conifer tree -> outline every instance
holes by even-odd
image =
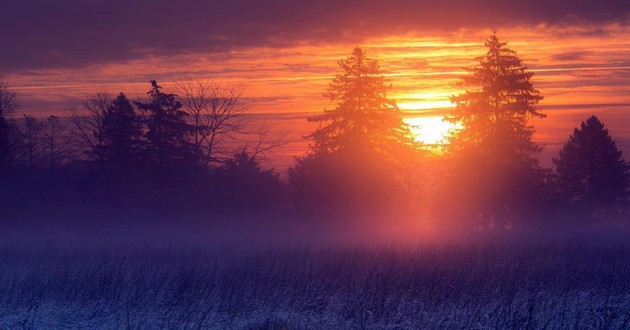
[[[530,80],[534,73],[530,71],[522,63],[516,52],[506,47],[507,43],[501,42],[494,33],[486,40],[485,45],[488,49],[486,55],[478,58],[479,65],[468,69],[469,74],[462,77],[462,84],[467,90],[463,93],[452,97],[452,101],[456,104],[455,110],[445,118],[449,121],[459,123],[463,128],[457,132],[450,141],[449,149],[454,153],[471,151],[489,158],[493,161],[531,163],[536,163],[536,155],[541,148],[532,142],[533,127],[527,125],[527,120],[533,117],[542,118],[546,117],[535,106],[543,98]]]
[[[418,149],[407,126],[402,119],[402,113],[394,101],[389,99],[387,95],[390,86],[384,77],[377,60],[367,57],[365,51],[358,47],[353,50],[351,57],[337,61],[342,70],[332,81],[325,95],[334,106],[321,114],[310,117],[309,121],[319,123],[318,127],[308,138],[313,141],[310,152],[305,156],[297,159],[295,167],[289,172],[292,185],[297,191],[297,196],[310,203],[320,200],[341,202],[351,200],[358,201],[365,204],[368,199],[381,200],[396,186],[396,176],[400,174],[401,163],[418,156]]]
[[[139,160],[142,146],[142,123],[132,104],[124,94],[120,93],[107,108],[104,115],[103,122],[103,133],[104,137],[103,152],[109,164],[116,166],[123,166],[130,165]]]
[[[145,136],[147,143],[146,158],[158,168],[167,169],[192,169],[197,165],[196,152],[193,144],[189,139],[191,135],[192,128],[185,120],[187,113],[182,110],[182,104],[177,98],[176,94],[170,94],[162,93],[161,88],[154,79],[152,82],[152,88],[148,93],[151,100],[147,103],[137,102],[136,106],[146,114],[146,126],[147,130]]]
[[[323,154],[353,150],[363,150],[374,153],[378,157],[392,157],[394,152],[413,146],[413,141],[407,125],[402,120],[402,113],[394,101],[388,98],[387,93],[391,86],[386,82],[377,60],[368,58],[365,51],[358,47],[353,50],[352,56],[337,62],[343,71],[333,79],[325,96],[333,103],[334,108],[325,110],[323,114],[310,117],[309,121],[320,123],[320,127],[309,136],[314,141],[313,148],[313,154]]]
[[[630,167],[622,157],[622,152],[618,150],[608,131],[596,116],[591,116],[586,121],[581,123],[581,127],[575,129],[562,149],[559,153],[558,158],[553,159],[558,180],[560,191],[565,200],[573,203],[584,204],[591,206],[607,206],[626,200],[628,193],[627,189],[630,182]]]
[[[216,169],[215,174],[214,188],[218,188],[214,191],[214,198],[217,203],[224,207],[231,208],[235,210],[243,210],[256,208],[260,209],[273,206],[279,201],[283,190],[282,184],[277,173],[272,169],[263,169],[255,155],[246,149],[242,149],[225,161],[222,166]]]
[[[533,127],[527,124],[528,119],[534,117],[541,118],[546,117],[535,108],[539,101],[543,98],[530,80],[534,73],[530,71],[522,63],[516,52],[506,47],[507,43],[501,42],[494,33],[486,40],[487,54],[476,59],[480,64],[468,69],[468,74],[462,77],[461,82],[466,91],[451,98],[456,107],[451,113],[446,116],[446,120],[456,123],[462,128],[455,131],[446,147],[453,164],[451,183],[449,189],[460,194],[459,199],[468,205],[471,216],[492,221],[491,226],[501,227],[512,221],[516,214],[523,210],[530,210],[534,208],[533,201],[542,199],[542,180],[545,172],[539,166],[537,156],[542,149],[532,141]]]

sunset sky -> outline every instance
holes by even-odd
[[[243,83],[246,97],[253,99],[256,117],[268,122],[279,132],[286,132],[290,144],[276,152],[275,163],[280,168],[290,165],[292,155],[303,153],[306,144],[301,137],[314,128],[306,122],[306,115],[324,110],[329,103],[322,95],[333,76],[339,72],[336,61],[349,55],[355,45],[364,47],[370,57],[377,58],[392,83],[391,97],[413,117],[430,118],[414,122],[424,125],[438,125],[440,117],[452,107],[448,97],[461,91],[457,84],[463,67],[476,64],[474,58],[485,53],[483,41],[494,30],[536,74],[532,81],[545,97],[539,106],[549,118],[533,121],[536,131],[535,140],[547,146],[543,159],[549,159],[566,140],[573,127],[594,113],[607,125],[628,160],[630,151],[630,2],[621,0],[601,1],[506,1],[496,0],[474,1],[457,0],[435,1],[306,1],[302,0],[240,1],[96,1],[74,0],[62,1],[4,1],[0,6],[3,17],[0,21],[0,74],[19,94],[20,112],[39,116],[64,113],[64,107],[73,99],[79,99],[90,93],[105,91],[112,93],[124,92],[133,97],[141,97],[150,87],[148,80],[157,79],[167,92],[177,78],[186,75]]]

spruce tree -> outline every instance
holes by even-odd
[[[608,206],[626,200],[628,194],[627,190],[630,178],[630,167],[622,157],[622,152],[618,150],[608,131],[596,116],[591,116],[586,121],[581,123],[581,127],[575,129],[564,146],[560,151],[558,157],[553,159],[558,180],[559,188],[563,198],[570,203],[585,204],[589,206]]]
[[[296,192],[297,197],[308,203],[338,203],[346,206],[354,202],[369,204],[369,200],[382,202],[396,187],[396,176],[400,174],[402,163],[417,156],[418,150],[407,125],[402,121],[402,112],[393,100],[388,99],[387,93],[391,87],[383,75],[377,60],[367,57],[365,51],[358,47],[353,50],[351,57],[337,61],[343,71],[334,78],[324,96],[330,100],[332,108],[324,110],[323,114],[310,117],[309,121],[319,123],[318,128],[306,138],[312,139],[311,150],[306,156],[298,158],[295,166],[289,172],[292,185]]]
[[[407,149],[414,144],[408,127],[402,120],[402,112],[393,100],[388,99],[387,93],[391,86],[386,82],[377,60],[368,58],[365,51],[358,47],[353,50],[352,56],[337,62],[343,71],[333,79],[325,96],[332,102],[335,108],[326,110],[323,114],[310,117],[308,121],[320,123],[320,127],[309,136],[314,142],[311,150],[316,154],[323,154],[355,150],[362,150],[374,153],[374,157],[395,157],[394,153],[401,149]]]
[[[520,162],[533,164],[537,162],[536,157],[541,148],[532,142],[533,127],[527,125],[527,120],[532,117],[542,118],[546,117],[535,106],[543,98],[530,80],[534,73],[530,71],[522,63],[516,52],[506,47],[507,43],[501,42],[494,33],[486,40],[485,45],[488,49],[486,55],[476,59],[480,65],[468,69],[469,74],[462,77],[462,84],[467,90],[463,93],[452,97],[452,101],[456,104],[455,110],[445,117],[448,121],[459,123],[463,128],[456,133],[450,141],[449,149],[455,153],[469,151],[481,154],[493,161],[512,163]]]
[[[245,148],[234,154],[232,157],[224,161],[223,165],[215,170],[214,183],[214,200],[222,207],[232,208],[234,210],[261,209],[274,206],[280,199],[283,189],[279,176],[273,169],[263,169],[255,155],[249,152]]]
[[[146,113],[146,130],[145,137],[147,141],[146,158],[151,163],[157,168],[169,170],[185,170],[193,169],[197,164],[197,159],[194,144],[189,140],[193,129],[185,120],[187,113],[182,110],[183,104],[177,99],[177,95],[173,94],[162,93],[161,88],[154,79],[152,82],[152,88],[148,93],[151,100],[147,103],[136,102],[136,107]]]
[[[124,94],[120,93],[107,108],[104,115],[103,122],[103,134],[104,136],[103,153],[109,165],[116,167],[132,165],[139,160],[143,142],[142,138],[143,130],[142,123],[132,104]]]
[[[487,54],[476,59],[480,64],[468,69],[469,73],[461,78],[461,83],[466,92],[452,97],[452,101],[456,106],[452,112],[446,116],[446,120],[456,123],[462,128],[454,132],[446,148],[454,166],[451,171],[451,179],[448,187],[451,198],[459,194],[457,198],[470,217],[480,218],[486,225],[501,227],[508,224],[520,213],[525,210],[533,210],[535,202],[542,199],[542,179],[544,172],[539,166],[537,156],[542,149],[532,141],[533,127],[527,124],[528,119],[534,117],[541,118],[546,117],[535,108],[542,97],[531,81],[532,74],[512,49],[506,47],[507,43],[500,41],[494,33],[486,40]]]

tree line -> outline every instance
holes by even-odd
[[[150,211],[156,214],[172,214],[202,212],[210,209],[222,212],[233,209],[245,210],[272,207],[284,193],[284,187],[274,170],[264,169],[261,164],[268,151],[284,143],[282,139],[271,136],[267,126],[252,122],[249,116],[250,102],[242,96],[242,86],[184,77],[176,85],[177,93],[165,93],[157,81],[152,81],[146,99],[132,101],[123,92],[114,97],[106,93],[98,93],[68,105],[67,115],[38,118],[28,115],[18,118],[14,115],[18,107],[17,94],[4,82],[0,94],[4,102],[0,112],[2,160],[0,174],[3,183],[1,201],[8,218],[19,218],[29,212],[53,217],[74,216],[77,210],[105,215]]]
[[[122,92],[114,98],[103,92],[68,107],[68,116],[41,119],[26,115],[16,119],[17,95],[4,81],[0,86],[0,170],[3,182],[1,200],[13,218],[24,214],[24,209],[39,210],[46,214],[72,208],[129,214],[147,209],[162,214],[239,212],[286,209],[298,210],[304,214],[331,214],[346,210],[360,211],[361,215],[392,214],[393,210],[411,210],[433,221],[487,229],[501,229],[565,221],[598,223],[623,220],[627,203],[630,166],[625,162],[605,126],[593,115],[575,129],[549,169],[539,165],[541,147],[532,140],[534,129],[527,120],[545,117],[537,105],[544,98],[531,81],[533,74],[514,52],[493,33],[485,42],[487,50],[460,80],[465,91],[450,98],[456,107],[445,116],[445,120],[459,124],[449,137],[442,157],[433,157],[426,147],[415,140],[395,101],[387,96],[391,87],[376,59],[370,58],[363,49],[356,47],[350,56],[338,62],[341,72],[335,76],[324,96],[331,101],[323,113],[307,118],[319,125],[309,136],[310,150],[289,169],[289,182],[283,182],[274,170],[261,167],[261,157],[284,142],[272,138],[267,127],[252,128],[247,116],[250,107],[240,87],[192,79],[179,80],[175,93],[167,93],[153,80],[145,100],[132,101]]]

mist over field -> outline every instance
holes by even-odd
[[[0,234],[0,329],[630,329],[630,162],[626,161],[630,146],[630,9],[628,0],[520,1],[310,1],[298,0],[162,1],[66,1],[4,0],[0,6]]]
[[[346,328],[416,329],[421,328],[566,328],[623,329],[628,327],[630,256],[627,233],[593,232],[566,236],[535,233],[493,236],[474,234],[463,240],[429,238],[415,244],[375,244],[371,241],[349,244],[342,240],[318,246],[299,242],[284,243],[216,242],[210,236],[205,240],[162,237],[153,241],[134,242],[113,237],[101,240],[4,240],[0,249],[1,326],[7,328],[224,328],[247,329]]]
[[[102,328],[289,329],[353,328],[378,329],[461,328],[567,328],[626,329],[630,320],[630,248],[627,228],[617,225],[524,228],[496,231],[413,225],[414,216],[371,217],[360,211],[340,212],[336,216],[275,210],[203,218],[162,216],[148,219],[80,216],[44,220],[48,225],[14,226],[0,236],[0,327],[35,329]]]

